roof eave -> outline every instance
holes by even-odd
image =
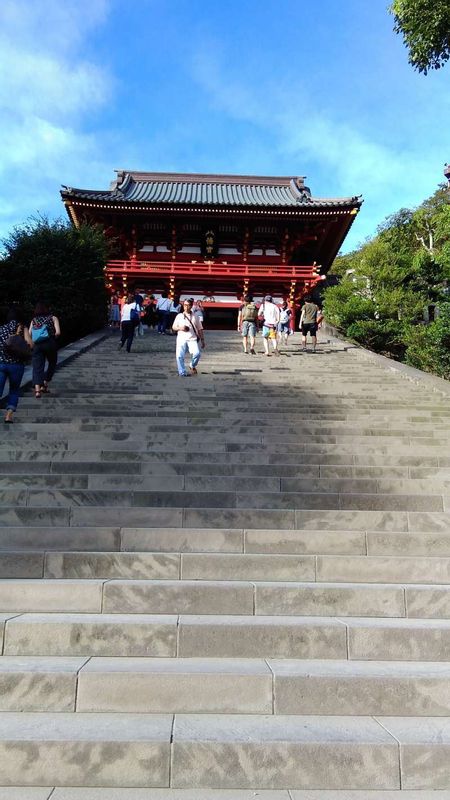
[[[301,212],[327,212],[334,211],[339,212],[346,211],[350,212],[361,207],[363,200],[358,198],[346,198],[342,200],[324,200],[320,202],[300,203],[289,205],[241,205],[199,204],[194,202],[186,203],[161,203],[142,200],[130,200],[126,198],[110,197],[105,197],[106,193],[95,193],[79,196],[77,191],[61,191],[62,199],[80,205],[92,206],[92,204],[106,206],[112,209],[116,208],[134,210],[138,208],[142,210],[175,211],[192,210],[205,213],[209,211],[220,212],[254,211],[259,213],[272,212],[296,213]]]

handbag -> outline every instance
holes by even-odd
[[[136,324],[140,322],[140,309],[137,302],[135,306],[135,307],[135,308],[130,310],[130,321],[134,322]]]
[[[18,334],[13,334],[5,341],[4,348],[5,352],[9,357],[21,362],[27,361],[31,360],[31,349],[22,336]]]

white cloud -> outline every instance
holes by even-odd
[[[113,82],[105,70],[83,57],[83,45],[87,36],[104,20],[108,10],[108,0],[80,0],[75,4],[62,3],[58,0],[3,0],[0,9],[0,174],[3,186],[7,187],[7,200],[0,203],[0,236],[6,234],[10,225],[37,209],[55,205],[60,182],[67,173],[69,163],[71,172],[84,163],[89,163],[91,171],[100,160],[101,149],[93,136],[82,133],[82,126],[90,115],[94,115],[110,98]]]
[[[434,130],[432,139],[428,130],[428,146],[424,148],[422,137],[414,137],[414,130],[410,129],[407,141],[396,135],[382,134],[383,118],[378,114],[378,125],[368,132],[356,122],[341,122],[325,106],[318,109],[314,95],[309,93],[306,81],[298,81],[293,87],[282,81],[276,83],[276,76],[269,82],[248,81],[244,74],[240,75],[236,65],[225,65],[218,46],[193,57],[192,72],[195,80],[209,96],[211,104],[228,115],[233,120],[248,123],[269,137],[271,144],[266,161],[272,165],[278,160],[298,166],[300,174],[306,174],[314,196],[350,196],[361,193],[365,200],[362,211],[345,245],[355,246],[357,242],[375,233],[377,225],[389,214],[404,206],[410,207],[418,204],[433,192],[442,177],[440,169],[445,158],[444,143],[438,139]],[[247,152],[249,165],[253,160],[253,149],[251,143]],[[319,184],[325,185],[328,191],[322,191]]]

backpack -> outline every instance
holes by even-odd
[[[49,338],[49,333],[48,328],[46,324],[37,325],[34,321],[31,332],[32,341],[35,343],[43,341]]]
[[[258,310],[255,304],[253,302],[243,305],[242,314],[242,321],[255,322],[257,318],[258,314]]]
[[[287,309],[280,309],[280,323],[285,324],[286,324],[290,321],[291,313],[290,308],[285,308]]]

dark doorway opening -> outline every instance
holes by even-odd
[[[205,315],[204,320],[204,324],[205,328],[213,330],[235,330],[237,327],[238,308],[232,307],[225,307],[218,305],[217,306],[205,308],[204,311]]]

